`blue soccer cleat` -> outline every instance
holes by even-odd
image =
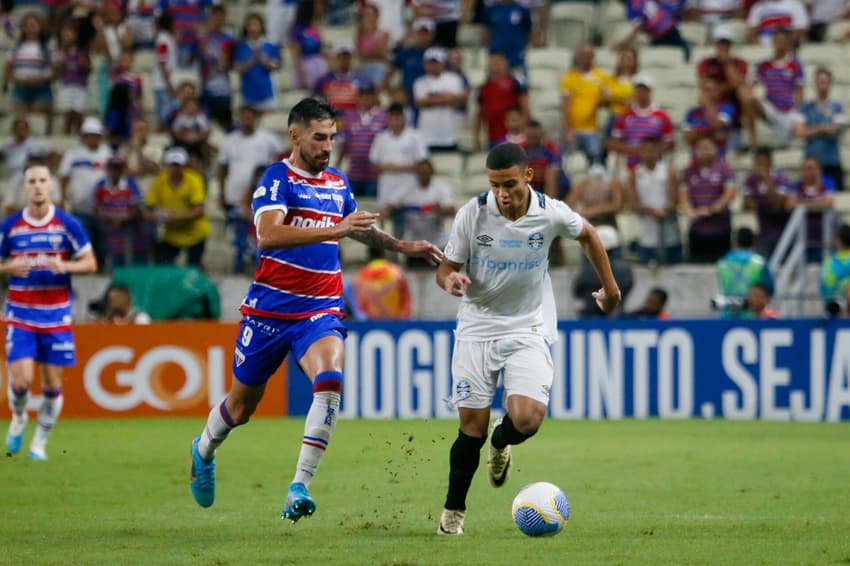
[[[310,517],[315,511],[316,507],[316,503],[309,495],[306,486],[300,482],[293,482],[289,488],[287,499],[281,517],[283,519],[287,519],[294,523],[303,517]]]
[[[200,440],[200,435],[193,439],[191,447],[191,455],[192,459],[190,489],[195,500],[201,507],[208,508],[213,504],[215,499],[215,463],[214,459],[207,461],[202,458],[198,451],[198,444]]]
[[[25,414],[20,417],[13,417],[6,436],[6,447],[7,455],[13,455],[20,452],[23,442],[23,437],[28,419]]]

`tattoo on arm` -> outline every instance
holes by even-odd
[[[376,247],[392,251],[397,251],[398,240],[391,235],[374,226],[370,230],[366,231],[351,233],[350,237],[370,247]]]

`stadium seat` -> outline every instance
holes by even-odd
[[[430,154],[430,159],[434,167],[435,173],[444,176],[454,178],[463,176],[465,164],[464,156],[459,152],[439,152]]]
[[[156,64],[156,56],[153,50],[146,49],[148,50],[138,50],[134,52],[134,70],[141,74],[146,74],[152,71]]]
[[[693,46],[702,45],[709,43],[707,28],[701,23],[683,22],[678,25],[684,39]]]
[[[567,19],[561,20],[550,20],[547,33],[549,44],[572,49],[584,41],[589,41],[591,38],[589,25],[582,21]]]
[[[651,73],[655,69],[666,69],[685,66],[681,49],[677,47],[656,46],[644,48],[640,50],[640,61],[642,69]]]
[[[529,74],[533,77],[539,69],[553,69],[564,72],[571,66],[573,56],[572,51],[561,47],[545,47],[529,50],[527,54],[527,63],[529,70]]]

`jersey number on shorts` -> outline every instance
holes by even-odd
[[[241,344],[245,347],[249,346],[253,335],[253,332],[251,328],[246,325],[243,329],[241,340]]]

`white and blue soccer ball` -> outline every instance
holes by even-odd
[[[512,516],[520,531],[529,536],[553,536],[559,533],[565,526],[569,519],[570,513],[569,501],[563,491],[552,483],[544,482],[536,482],[524,486],[519,492],[512,503]]]

